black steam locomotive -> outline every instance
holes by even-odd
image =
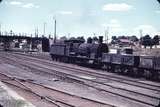
[[[92,62],[94,63],[100,61],[100,58],[102,58],[102,54],[104,53],[108,53],[108,48],[107,44],[102,43],[103,41],[103,37],[101,36],[98,43],[92,43],[92,40],[88,40],[87,43],[84,43],[84,41],[76,39],[68,40],[67,40],[63,42],[55,43],[51,45],[50,52],[51,55],[53,60],[65,61],[70,62],[77,63],[75,62],[85,63]]]
[[[84,41],[78,40],[77,39],[71,40],[67,40],[61,43],[56,43],[52,44],[50,50],[50,54],[53,60],[65,62],[70,63],[75,63],[87,65],[87,64],[92,65],[96,65],[96,67],[100,67],[107,70],[107,71],[121,73],[121,74],[125,74],[133,76],[141,76],[152,79],[159,80],[160,80],[160,57],[152,56],[138,56],[131,54],[115,54],[109,53],[109,50],[107,44],[104,44],[103,41],[103,37],[101,36],[99,37],[99,41],[98,43],[94,43],[90,40],[87,41],[87,43],[84,43]]]

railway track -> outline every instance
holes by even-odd
[[[145,102],[143,98],[139,99],[141,100],[138,99],[138,100],[134,97],[129,96],[129,97],[122,94],[116,93],[112,91],[96,87],[90,84],[93,84],[93,82],[100,85],[103,85],[114,88],[115,89],[123,91],[121,92],[126,91],[128,91],[133,94],[133,93],[138,95],[142,95],[141,96],[150,98],[158,100],[160,99],[157,97],[150,96],[140,93],[135,92],[128,90],[120,88],[114,87],[110,85],[107,85],[102,82],[98,82],[93,80],[90,80],[78,77],[77,76],[65,73],[65,75],[68,75],[66,76],[74,80],[81,81],[83,85],[87,85],[86,86],[94,88],[100,91],[101,91],[113,94],[119,96],[135,101],[141,103],[152,106],[156,106],[151,103]],[[33,67],[39,67],[44,69],[48,69],[48,71],[54,71],[55,73],[55,70],[50,69],[52,68],[46,67],[45,68],[42,64],[41,66],[36,64],[37,62],[36,63],[32,63],[33,66],[31,67],[35,66]],[[17,60],[21,62],[21,64],[24,63],[22,62],[19,60]],[[33,60],[31,57],[32,61],[33,61],[34,58],[34,61],[35,61],[34,57]],[[58,73],[60,71],[56,71],[58,75]],[[91,83],[89,83],[85,81],[89,81]],[[40,64],[40,60],[38,60],[39,62]]]
[[[57,107],[62,107],[60,105],[55,102],[61,102],[59,101],[58,101],[54,99],[54,100],[49,98],[45,96],[43,96],[39,94],[38,93],[33,91],[32,88],[34,87],[31,88],[27,86],[23,83],[21,82],[22,80],[17,79],[17,78],[5,75],[5,76],[6,77],[9,79],[4,78],[6,79],[0,78],[0,82],[1,81],[6,84],[9,85],[11,85],[15,87],[19,88],[28,92],[37,96],[42,100],[46,100],[47,102],[51,103]],[[2,75],[3,75],[5,74],[0,73]],[[66,104],[68,105],[67,102]],[[73,107],[75,106],[70,106]]]
[[[136,81],[138,80],[134,80],[123,78],[121,78],[119,77],[106,74],[99,71],[97,72],[94,70],[95,71],[91,70],[85,70],[77,68],[75,68],[68,66],[60,64],[49,62],[51,61],[46,61],[38,59],[32,58],[31,59],[35,61],[37,61],[35,60],[40,61],[46,63],[48,63],[50,66],[57,67],[71,71],[75,72],[75,69],[77,73],[81,73],[92,76],[95,76],[99,78],[106,79],[117,82],[125,84],[134,86],[143,88],[155,91],[160,91],[160,85],[155,85],[147,83]]]
[[[42,57],[38,54],[26,54],[17,52],[14,54],[29,56],[31,59],[31,56],[34,60],[35,57],[39,59],[35,59],[37,60],[52,64],[52,66],[58,66],[63,67],[70,70],[74,68],[74,70],[76,70],[80,72],[81,71],[87,74],[88,72],[91,76],[94,72],[94,74],[102,76],[100,77],[103,78],[111,79],[111,80],[123,83],[130,85],[134,85],[139,87],[151,89],[153,88],[153,90],[155,86],[157,90],[158,89],[159,92],[160,88],[160,83],[159,85],[155,84],[156,85],[152,84],[139,81],[136,79],[132,79],[127,77],[112,75],[110,75],[106,73],[102,72],[102,70],[89,70],[88,68],[87,73],[85,69],[87,68],[81,68],[83,67],[80,68],[67,65],[69,64],[65,65],[62,63],[50,62],[51,57],[50,59],[48,57],[47,55],[43,55],[43,57]],[[48,58],[49,60],[49,61],[48,62]],[[41,60],[42,59],[44,60]]]
[[[1,76],[0,79],[1,81],[5,83],[19,88],[37,96],[43,100],[45,100],[50,103],[51,103],[57,107],[84,107],[84,105],[79,105],[72,102],[65,102],[71,98],[73,101],[73,96],[74,98],[79,100],[79,103],[83,102],[81,101],[86,102],[87,100],[88,104],[90,103],[94,103],[94,107],[100,106],[101,107],[116,107],[112,105],[111,105],[96,101],[88,99],[81,97],[66,93],[62,91],[51,88],[47,86],[43,85],[39,83],[29,81],[24,79],[20,79],[16,77],[7,75],[2,73],[0,73],[1,75],[5,76],[5,78],[4,80]],[[43,89],[48,90],[49,90],[50,94],[52,93],[52,95],[53,95],[57,94],[62,96],[62,98],[57,98],[57,96],[56,96],[45,95],[41,94],[41,91],[45,90]],[[67,99],[65,99],[65,95],[66,96],[67,96],[66,98],[69,98]]]

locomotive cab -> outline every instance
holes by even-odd
[[[84,43],[79,46],[78,50],[78,54],[77,58],[78,56],[78,61],[82,63],[86,63],[85,64],[87,63],[99,66],[100,68],[101,64],[102,54],[104,53],[108,53],[108,45],[103,43],[103,38],[101,35],[99,38],[99,42],[97,43],[92,43],[92,41],[90,38],[89,41],[86,43]]]
[[[108,53],[108,45],[103,43],[103,38],[101,35],[99,38],[99,43],[97,44],[98,43],[93,43],[90,41],[91,42],[81,44],[78,49],[78,55],[81,56],[86,57],[92,59],[97,59],[102,57],[102,53]]]

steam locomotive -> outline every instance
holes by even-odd
[[[91,40],[86,43],[83,41],[75,39],[73,40],[67,40],[61,43],[62,42],[58,42],[51,45],[50,50],[50,54],[53,60],[60,61],[68,63],[82,64],[85,65],[96,65],[96,67],[99,67],[106,70],[110,72],[116,72],[121,74],[125,74],[138,77],[145,77],[150,79],[159,80],[160,80],[160,57],[152,56],[145,56],[143,55],[139,56],[131,54],[126,54],[116,53],[118,54],[109,53],[109,50],[108,45],[103,43],[103,38],[101,35],[99,38],[99,42],[97,43],[93,43]]]

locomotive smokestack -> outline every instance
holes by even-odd
[[[99,42],[100,44],[103,43],[103,36],[99,36]]]

